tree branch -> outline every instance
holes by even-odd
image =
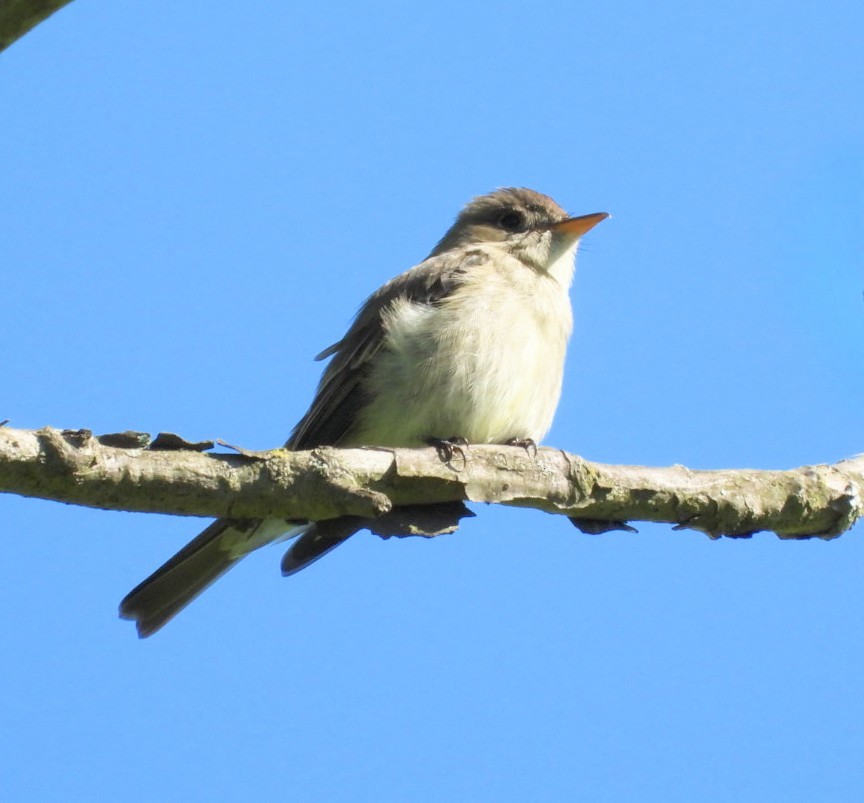
[[[0,0],[0,51],[5,49],[33,28],[72,0]]]
[[[531,508],[593,522],[652,521],[702,531],[714,538],[722,536],[745,537],[762,530],[774,531],[780,538],[837,537],[864,515],[864,455],[829,465],[808,466],[788,471],[736,470],[698,471],[679,466],[656,468],[597,464],[556,449],[542,448],[536,452],[513,446],[471,446],[445,464],[434,449],[319,449],[296,453],[281,449],[265,452],[201,453],[213,443],[190,444],[174,436],[160,436],[151,445],[149,436],[137,433],[95,437],[87,430],[22,430],[0,427],[0,491],[103,509],[236,518],[280,517],[313,521],[347,515],[371,519],[402,507],[456,501],[492,502]]]

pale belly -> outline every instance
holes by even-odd
[[[566,345],[570,329],[570,306],[565,292],[551,286],[548,292],[533,293],[526,304],[524,295],[504,291],[480,296],[484,299],[479,306],[476,293],[466,293],[438,307],[403,303],[392,315],[388,343],[376,357],[366,385],[371,397],[354,440],[370,445],[409,446],[424,444],[431,438],[464,438],[470,443],[502,443],[512,439],[531,439],[539,443],[549,429],[559,401]]]

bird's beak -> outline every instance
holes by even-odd
[[[568,218],[555,224],[550,227],[552,231],[564,234],[574,239],[582,236],[599,223],[610,216],[608,213],[593,213],[591,214]]]

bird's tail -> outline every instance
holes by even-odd
[[[338,546],[369,523],[365,519],[352,516],[344,516],[338,518],[320,521],[306,527],[303,532],[298,532],[299,537],[291,546],[282,558],[281,569],[283,576],[289,576],[305,568]]]
[[[250,520],[235,520],[221,519],[214,522],[127,595],[120,604],[120,618],[135,620],[139,637],[145,638],[156,632],[214,582],[246,555],[263,545],[306,532],[312,525],[295,526],[278,519]]]

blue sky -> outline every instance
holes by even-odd
[[[860,3],[574,3],[295,4],[189,2],[167,6],[78,0],[0,55],[3,391],[1,417],[20,427],[163,430],[261,448],[280,445],[309,402],[321,368],[311,357],[340,336],[365,294],[425,256],[467,199],[500,186],[525,185],[550,194],[575,215],[606,209],[614,215],[585,239],[573,291],[576,324],[561,406],[547,443],[608,463],[777,468],[834,461],[864,450],[864,276],[864,67]],[[8,496],[0,497],[4,528],[0,583],[4,678],[0,785],[7,800],[858,801],[863,783],[864,529],[832,542],[783,543],[767,533],[746,541],[711,542],[698,534],[639,524],[639,534],[581,535],[563,520],[531,511],[484,508],[454,536],[386,542],[364,534],[290,581],[279,576],[279,548],[255,553],[155,638],[142,642],[115,616],[119,598],[200,529],[195,520],[86,510]]]

